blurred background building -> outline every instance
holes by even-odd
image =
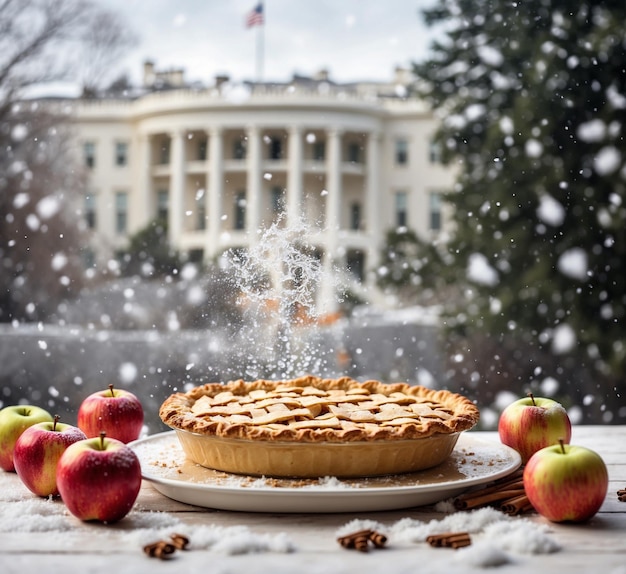
[[[375,270],[386,231],[406,226],[425,239],[434,239],[450,224],[439,199],[442,190],[451,188],[455,175],[438,161],[438,148],[432,143],[437,121],[424,103],[412,95],[413,75],[399,68],[388,83],[334,83],[323,70],[314,77],[294,76],[290,82],[232,84],[227,77],[217,77],[211,87],[186,84],[183,69],[158,71],[153,62],[145,61],[143,86],[74,101],[75,134],[89,175],[83,210],[92,237],[88,255],[91,264],[105,262],[126,247],[130,236],[158,219],[167,224],[168,242],[191,262],[213,261],[228,249],[246,249],[260,238],[258,230],[273,225],[305,224],[308,236],[302,238],[326,266],[333,265],[345,270],[355,285],[375,286]]]

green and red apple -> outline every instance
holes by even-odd
[[[531,393],[528,397],[522,398],[508,405],[499,416],[498,430],[501,442],[519,452],[524,464],[537,451],[545,447],[556,444],[561,440],[569,444],[571,437],[571,422],[567,413],[561,404],[550,398],[534,397]]]
[[[606,465],[600,455],[594,451],[581,446],[572,445],[561,443],[546,447],[533,454],[525,466],[523,476],[524,489],[529,500],[537,512],[549,520],[556,522],[582,522],[588,520],[598,512],[606,497],[608,486],[608,473]]]
[[[87,438],[85,434],[78,428],[69,424],[58,422],[60,417],[56,416],[52,422],[45,422],[37,423],[26,429],[20,436],[16,442],[14,450],[14,461],[15,471],[28,489],[39,496],[53,496],[59,494],[56,481],[56,474],[57,464],[61,456],[68,446],[76,442]]]
[[[13,456],[15,445],[19,437],[26,429],[35,424],[42,422],[51,422],[54,420],[51,414],[45,410],[39,407],[31,405],[15,405],[8,406],[0,410],[0,468],[6,471],[11,472],[15,471]]]
[[[73,515],[84,521],[97,521],[105,523],[117,522],[127,515],[133,506],[139,493],[142,479],[140,462],[134,451],[120,440],[106,437],[103,432],[99,437],[85,439],[74,443],[67,448],[59,460],[57,468],[57,484],[62,500]]]
[[[142,429],[144,418],[144,413],[142,405],[136,395],[126,390],[115,388],[110,384],[107,390],[95,392],[84,399],[79,407],[77,418],[77,426],[90,438],[100,436],[100,432],[105,432],[107,437],[116,439],[126,443],[136,440],[139,436]]]

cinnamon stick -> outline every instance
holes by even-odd
[[[471,509],[488,504],[505,500],[518,496],[524,490],[516,489],[512,489],[510,490],[506,490],[496,491],[485,494],[476,493],[476,496],[470,497],[464,499],[458,498],[454,501],[454,506],[459,510],[464,510]]]
[[[373,544],[376,548],[383,548],[385,545],[387,541],[387,537],[384,535],[380,533],[376,532],[372,532],[369,536],[369,539]]]
[[[468,532],[448,532],[446,533],[429,535],[426,540],[432,547],[444,547],[458,548],[470,545],[471,543],[471,539]]]
[[[489,485],[476,490],[469,491],[457,497],[454,501],[454,505],[457,510],[466,510],[489,505],[499,508],[508,514],[513,515],[532,510],[532,506],[526,497],[523,481],[523,469],[518,469],[517,471],[501,479],[495,481]]]
[[[621,489],[617,491],[617,496],[619,501],[622,502],[626,502],[626,489]]]
[[[339,537],[338,540],[339,542],[343,541],[347,541],[354,540],[361,537],[368,537],[374,532],[370,529],[366,529],[358,531]]]
[[[375,548],[383,548],[387,541],[387,537],[380,533],[370,529],[365,529],[343,536],[342,536],[337,539],[341,546],[348,549],[355,549],[364,552],[368,552],[370,541]]]
[[[354,548],[357,550],[361,552],[368,552],[369,550],[369,542],[368,544],[369,538],[366,536],[361,536],[354,539]]]
[[[500,505],[500,510],[509,515],[514,516],[520,514],[533,508],[526,494],[522,494],[518,496],[505,501]]]
[[[524,488],[523,483],[523,479],[519,478],[512,479],[501,482],[495,482],[488,486],[467,492],[459,496],[460,499],[469,498],[478,495],[488,494],[494,492],[499,492],[503,490],[522,489]]]

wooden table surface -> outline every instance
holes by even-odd
[[[431,506],[379,512],[340,514],[276,514],[221,511],[191,506],[166,498],[145,481],[136,504],[128,516],[115,525],[83,523],[68,514],[61,500],[41,499],[28,492],[14,473],[0,472],[0,574],[15,573],[97,572],[118,573],[199,572],[207,573],[264,572],[298,574],[344,572],[521,572],[600,572],[604,574],[626,574],[626,502],[618,501],[617,490],[626,488],[626,426],[578,426],[573,429],[572,443],[592,448],[602,456],[609,469],[609,490],[600,512],[586,524],[553,524],[534,513],[508,519],[513,525],[522,519],[530,528],[526,532],[543,532],[560,550],[543,554],[532,553],[532,538],[524,541],[522,550],[501,547],[502,537],[479,532],[472,536],[472,546],[463,549],[433,548],[425,542],[389,539],[387,547],[363,553],[342,548],[336,541],[337,532],[354,520],[371,520],[391,528],[404,518],[419,524],[445,519],[449,514],[438,512]],[[143,545],[179,531],[189,534],[190,546],[186,551],[178,551],[168,560],[151,559],[143,551]],[[483,566],[487,558],[505,562],[491,569]],[[498,441],[497,433],[478,433],[481,439]]]

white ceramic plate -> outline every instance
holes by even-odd
[[[471,432],[462,433],[452,454],[446,462],[434,468],[414,473],[363,479],[339,479],[332,477],[320,479],[281,479],[252,477],[230,474],[205,468],[187,460],[173,431],[168,431],[129,443],[140,459],[144,479],[149,480],[159,492],[172,499],[192,505],[224,510],[281,513],[319,513],[362,512],[401,509],[431,504],[456,496],[470,487],[492,481],[510,474],[521,466],[521,459],[516,451],[500,443],[481,439]]]

